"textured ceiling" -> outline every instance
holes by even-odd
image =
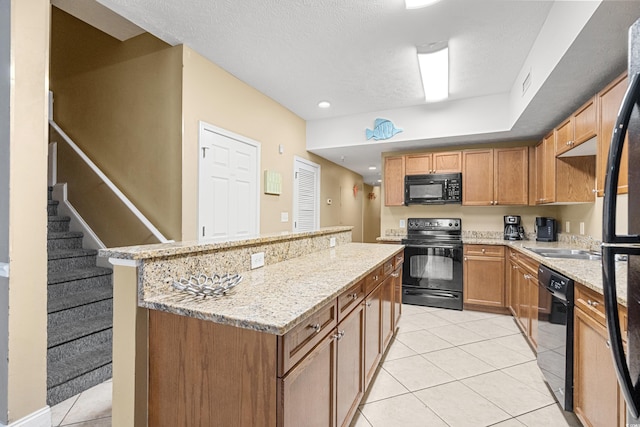
[[[416,55],[416,46],[448,39],[450,48],[451,99],[509,91],[551,6],[551,1],[446,0],[424,9],[405,10],[403,0],[311,0],[293,1],[271,0],[199,0],[193,1],[139,0],[99,0],[138,25],[171,44],[184,43],[239,78],[277,101],[307,120],[412,106],[424,103]],[[319,100],[329,100],[333,106],[328,111],[316,107]]]

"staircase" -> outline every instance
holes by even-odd
[[[58,216],[58,201],[52,200],[52,187],[48,188],[48,227],[47,240],[48,262],[48,299],[47,303],[48,321],[47,382],[47,403],[52,406],[110,378],[112,370],[112,270],[96,266],[97,250],[82,248],[83,233],[69,231],[70,217]]]

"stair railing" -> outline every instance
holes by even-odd
[[[173,242],[173,240],[168,240],[149,220],[122,192],[98,167],[71,139],[52,119],[49,119],[49,124],[76,153],[83,161],[107,186],[139,220],[161,243],[166,243]]]

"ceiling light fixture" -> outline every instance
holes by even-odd
[[[423,86],[426,102],[432,102],[440,101],[448,98],[448,85],[449,63],[448,46],[439,50],[423,53],[418,53],[418,59]]]
[[[438,2],[439,0],[405,0],[405,3],[406,9],[416,9],[426,7]]]
[[[325,109],[330,107],[331,105],[329,101],[321,101],[318,103],[318,107],[321,108]]]
[[[367,169],[371,170],[375,170],[378,168],[375,166],[369,166],[369,168]]]

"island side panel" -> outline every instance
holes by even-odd
[[[276,379],[277,355],[276,346],[277,336],[252,330],[234,327],[158,311],[150,310],[149,318],[149,426],[186,426],[190,425],[215,426],[276,426]]]

